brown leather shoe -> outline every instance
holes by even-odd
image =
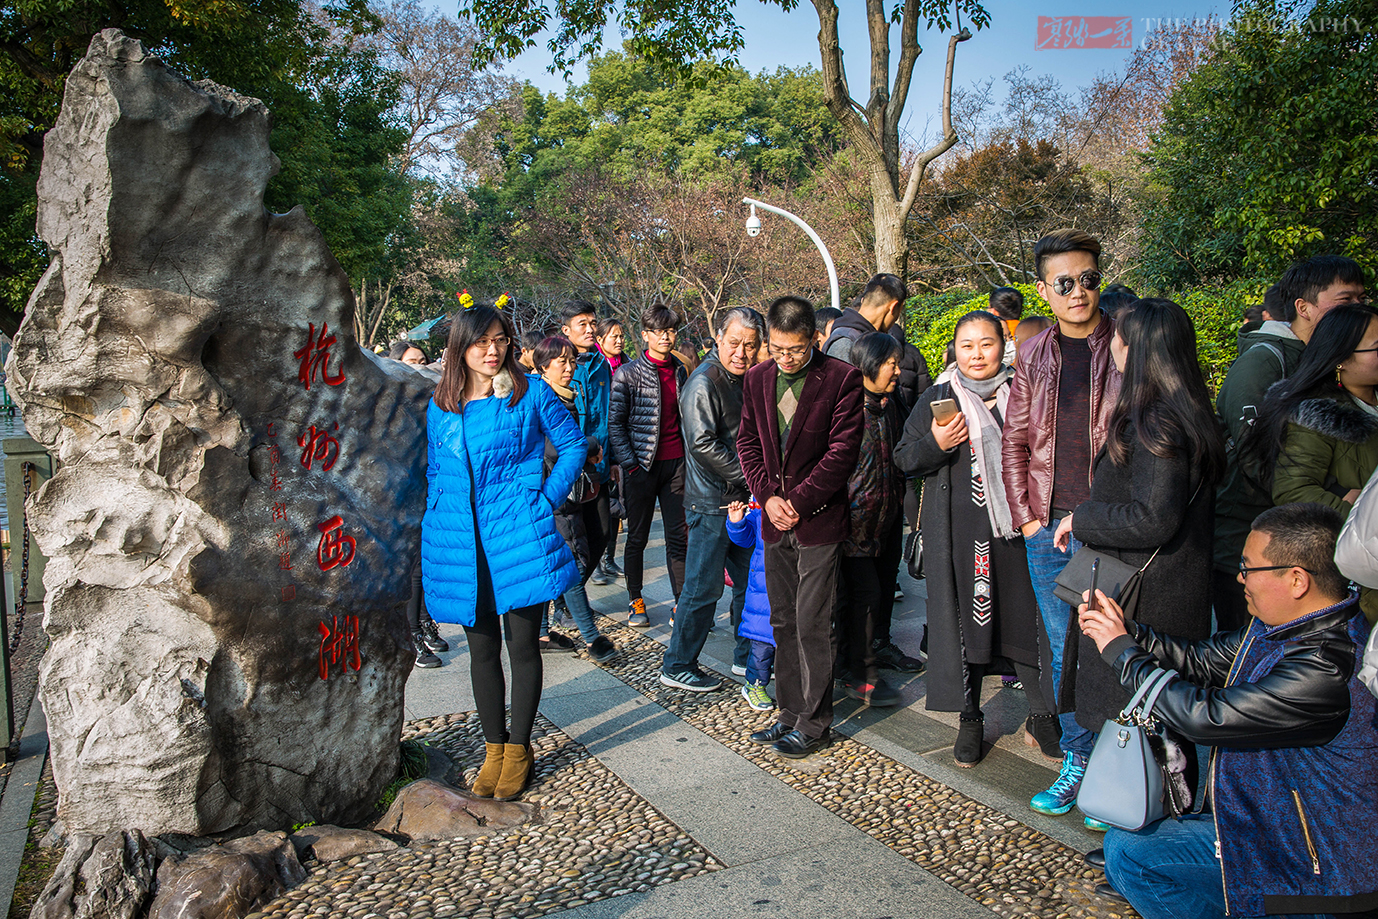
[[[477,797],[492,797],[503,770],[505,744],[485,743],[486,757],[472,785],[471,793]]]
[[[517,798],[526,790],[534,773],[534,760],[530,746],[509,743],[504,746],[502,771],[493,794],[494,799],[498,801],[507,801]]]

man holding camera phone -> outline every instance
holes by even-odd
[[[1032,583],[1051,650],[1051,666],[1041,668],[1052,684],[1043,686],[1050,702],[1057,700],[1071,608],[1054,595],[1055,580],[1078,547],[1074,539],[1065,552],[1053,544],[1057,524],[1089,496],[1094,458],[1103,443],[1121,382],[1109,353],[1114,321],[1099,309],[1101,245],[1081,230],[1060,229],[1039,238],[1034,249],[1038,293],[1046,299],[1058,323],[1021,346],[1007,409],[1002,445],[1003,479],[1014,525],[1024,537]],[[1076,723],[1073,712],[1060,712],[1063,760],[1059,776],[1049,789],[1032,797],[1030,808],[1042,813],[1060,815],[1072,809],[1095,737]]]

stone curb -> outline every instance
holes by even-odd
[[[48,741],[46,718],[41,705],[39,695],[35,693],[27,719],[17,758],[14,762],[0,805],[0,916],[8,915],[30,832],[29,823],[34,800],[46,760]]]

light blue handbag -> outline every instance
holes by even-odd
[[[1143,683],[1117,718],[1106,720],[1096,741],[1078,792],[1077,807],[1085,816],[1125,830],[1138,830],[1166,816],[1167,808],[1164,799],[1164,768],[1155,755],[1149,737],[1158,730],[1151,711],[1160,693],[1177,673],[1173,670],[1159,670]]]

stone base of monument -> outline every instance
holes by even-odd
[[[29,914],[34,919],[229,919],[255,911],[303,881],[309,872],[302,862],[328,863],[401,848],[400,844],[493,834],[534,821],[540,810],[534,805],[477,798],[431,777],[405,786],[374,831],[325,825],[306,827],[293,834],[263,831],[253,835],[225,841],[178,834],[147,838],[138,828],[101,835],[75,834],[65,839],[66,853]],[[427,759],[431,775],[455,775],[454,761],[439,751]]]

